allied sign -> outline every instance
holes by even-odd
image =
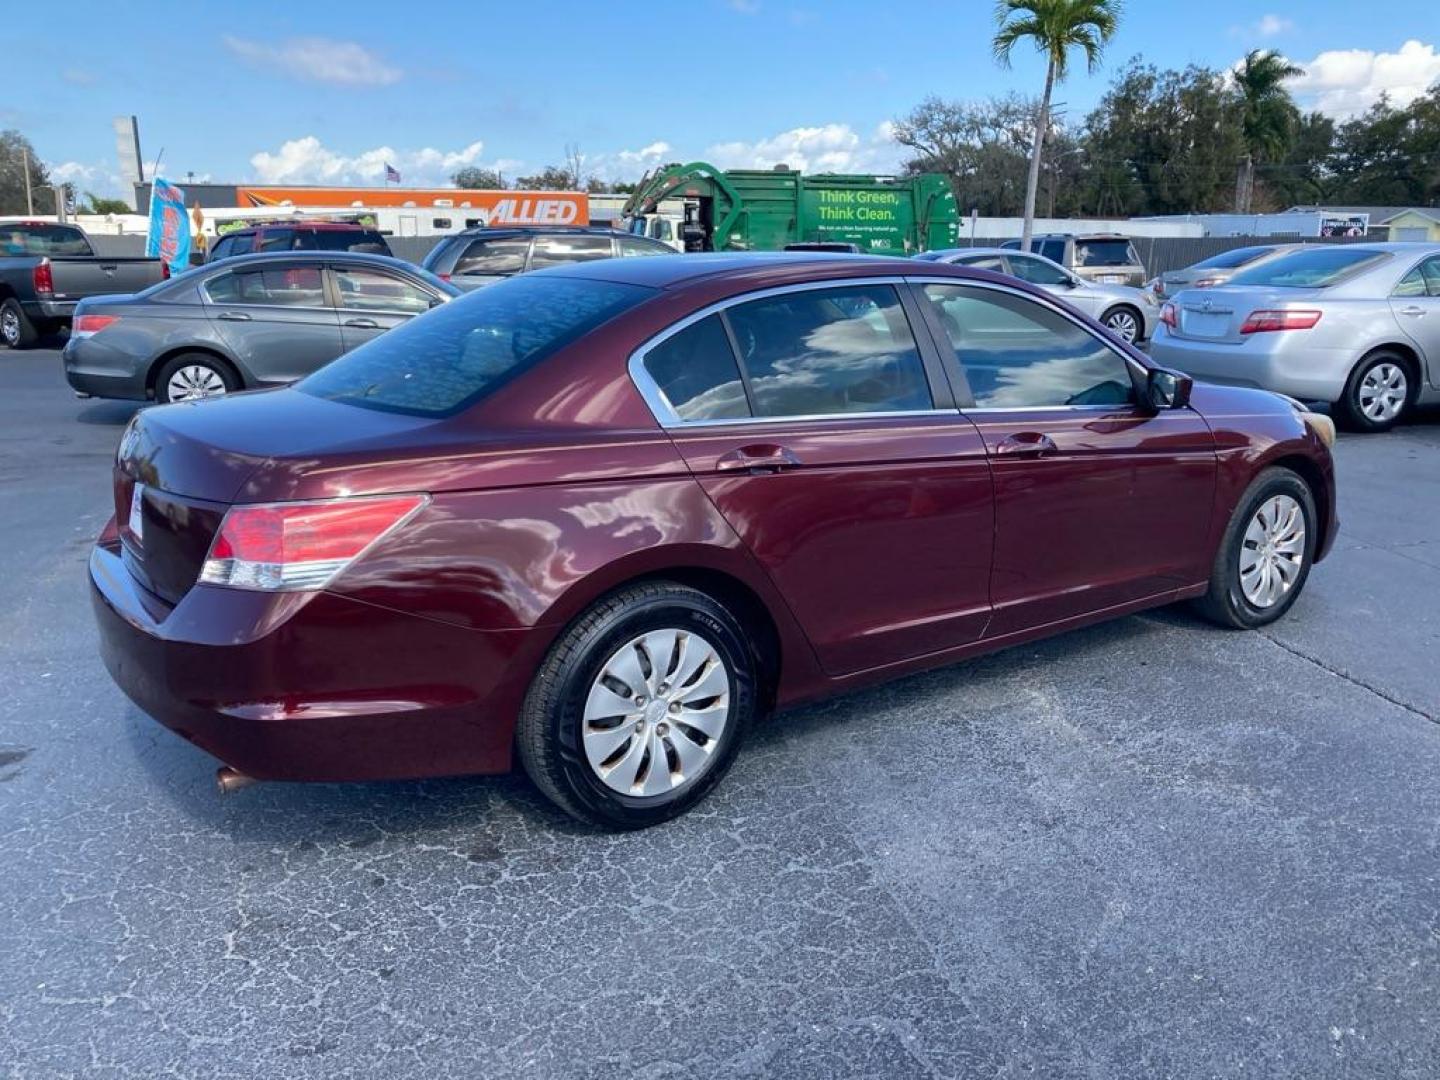
[[[588,197],[585,192],[452,189],[428,189],[341,187],[287,187],[244,185],[236,188],[238,207],[298,207],[320,209],[390,208],[448,212],[467,218],[477,218],[492,226],[531,225],[585,225],[589,224]]]

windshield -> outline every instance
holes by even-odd
[[[0,224],[0,253],[13,256],[86,256],[92,254],[92,250],[84,234],[76,228],[58,225],[11,224]]]
[[[1194,264],[1190,269],[1200,270],[1205,269],[1233,269],[1249,263],[1274,249],[1264,246],[1251,246],[1228,250]]]
[[[1332,247],[1306,251],[1300,251],[1264,262],[1248,270],[1243,270],[1230,279],[1230,285],[1293,288],[1321,288],[1329,286],[1361,267],[1389,257],[1383,252],[1361,248]]]
[[[443,416],[459,411],[594,328],[651,295],[654,290],[632,285],[543,274],[510,278],[477,291],[425,314],[346,354],[297,384],[299,390],[322,398],[370,408],[424,416]]]
[[[1077,240],[1075,244],[1076,253],[1075,260],[1077,265],[1083,267],[1116,266],[1134,265],[1139,263],[1139,259],[1130,243],[1124,239],[1087,240]]]

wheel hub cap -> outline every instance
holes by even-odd
[[[677,629],[662,629],[636,637],[611,654],[592,683],[583,712],[582,738],[588,764],[601,781],[614,791],[633,797],[661,796],[695,780],[710,765],[730,715],[730,675],[716,647],[695,633]]]
[[[1394,419],[1404,407],[1408,391],[1408,383],[1403,369],[1399,365],[1387,362],[1378,364],[1365,374],[1360,386],[1358,395],[1362,413],[1368,418],[1375,421],[1388,421]]]
[[[172,375],[167,385],[169,400],[173,402],[223,395],[225,391],[225,385],[219,374],[212,369],[201,365],[190,365],[181,368]]]
[[[1247,526],[1242,542],[1239,567],[1241,589],[1247,601],[1256,609],[1268,609],[1280,601],[1294,586],[1304,565],[1306,536],[1304,514],[1298,502],[1290,495],[1276,495],[1262,503]]]

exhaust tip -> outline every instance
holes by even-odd
[[[236,792],[257,782],[256,779],[235,769],[228,766],[218,768],[216,775],[216,781],[219,794],[224,795]]]

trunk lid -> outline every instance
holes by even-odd
[[[138,257],[71,256],[49,256],[55,298],[59,301],[76,300],[92,296],[139,292],[161,281],[164,273],[159,259]]]
[[[169,603],[177,603],[194,584],[227,508],[234,502],[261,502],[287,495],[262,481],[250,483],[252,476],[267,473],[279,458],[298,468],[321,466],[318,455],[383,446],[390,437],[430,423],[416,418],[376,412],[330,402],[294,391],[282,390],[238,394],[212,400],[157,407],[138,412],[121,441],[114,471],[114,498],[125,563],[140,584]]]
[[[1171,301],[1175,307],[1177,324],[1171,332],[1171,336],[1189,340],[1236,344],[1246,339],[1239,331],[1251,313],[1256,311],[1315,306],[1324,294],[1321,289],[1247,289],[1235,287],[1220,286],[1213,288],[1184,290],[1174,295]]]

